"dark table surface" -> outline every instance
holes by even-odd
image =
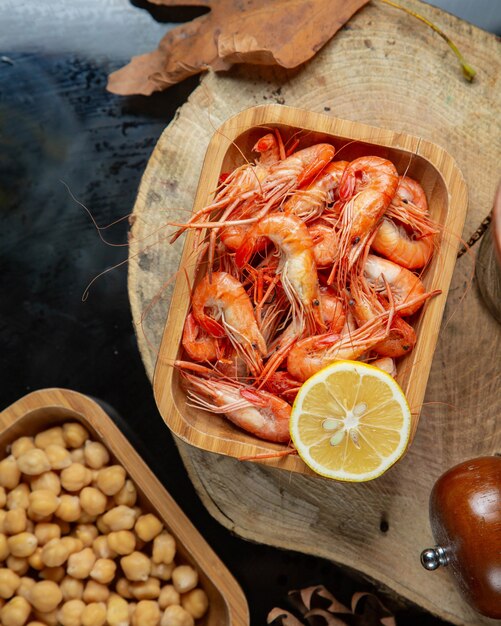
[[[2,0],[0,7],[0,317],[1,373],[0,404],[3,408],[35,388],[66,387],[102,399],[117,410],[116,421],[166,487],[236,577],[248,599],[252,624],[265,624],[268,611],[274,606],[287,607],[287,590],[322,583],[347,603],[354,591],[375,590],[384,598],[384,590],[335,565],[304,555],[253,544],[237,538],[211,518],[199,500],[187,476],[172,439],[156,409],[150,385],[139,357],[126,290],[127,263],[105,274],[95,282],[86,302],[81,301],[85,288],[97,274],[127,259],[127,219],[101,232],[118,247],[103,244],[87,212],[72,197],[70,193],[87,207],[99,226],[106,226],[131,212],[141,175],[159,135],[198,83],[197,77],[150,98],[112,96],[105,89],[107,75],[127,62],[131,56],[154,48],[166,29],[203,12],[194,8],[161,9],[140,0]],[[396,600],[388,599],[397,612],[398,624],[439,625],[440,621]]]

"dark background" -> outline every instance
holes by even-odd
[[[137,347],[126,290],[126,263],[97,280],[86,302],[81,301],[86,286],[97,274],[127,258],[127,247],[110,247],[102,243],[87,213],[71,198],[66,187],[87,206],[101,227],[131,212],[141,176],[157,138],[198,83],[196,77],[153,97],[120,98],[105,92],[107,74],[126,63],[132,55],[153,49],[167,28],[204,12],[193,8],[147,10],[144,0],[24,0],[2,0],[0,7],[0,352],[1,368],[0,407],[4,407],[34,389],[54,386],[70,388],[107,401],[121,416],[117,421],[143,457],[236,577],[248,599],[252,624],[263,624],[272,606],[287,607],[287,590],[322,582],[346,604],[355,590],[379,590],[355,574],[318,559],[245,542],[230,533],[211,518],[195,494],[170,435],[158,413]],[[445,624],[399,601],[386,598],[397,612],[398,624],[423,626]],[[107,240],[126,245],[128,225],[126,220],[104,231]]]

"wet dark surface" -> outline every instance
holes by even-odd
[[[0,354],[1,370],[0,404],[3,408],[31,390],[52,386],[67,387],[105,400],[119,412],[118,423],[163,483],[233,573],[247,596],[253,624],[264,624],[267,612],[274,606],[287,606],[287,590],[322,582],[347,604],[353,591],[374,590],[370,583],[325,561],[249,543],[232,535],[209,516],[193,489],[169,433],[158,414],[136,344],[126,289],[126,265],[107,273],[94,284],[87,301],[81,302],[84,291],[91,278],[127,258],[127,247],[109,247],[102,242],[87,213],[69,195],[68,188],[90,210],[99,226],[104,226],[131,212],[140,178],[159,135],[199,81],[195,78],[152,98],[120,98],[105,92],[106,76],[136,52],[138,39],[147,51],[170,24],[157,24],[138,33],[144,3],[118,0],[76,2],[71,9],[63,0],[52,0],[43,7],[34,1],[0,4],[0,34]],[[426,626],[445,623],[396,602],[399,624]],[[127,243],[127,220],[101,232],[109,241],[119,244]],[[168,19],[176,21],[175,9],[169,9]],[[26,17],[31,11],[34,18],[25,29]],[[116,40],[117,22],[124,34]],[[107,23],[114,37],[106,39]],[[82,20],[89,32],[82,35]],[[87,28],[96,19],[96,30]],[[94,36],[96,53],[92,54]]]

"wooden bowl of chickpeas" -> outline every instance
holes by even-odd
[[[101,407],[87,396],[64,389],[48,389],[31,393],[0,413],[0,625],[9,626],[205,626],[248,625],[249,619],[247,603],[239,585]]]

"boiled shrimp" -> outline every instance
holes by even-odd
[[[412,315],[422,306],[424,299],[419,296],[425,296],[425,289],[423,283],[417,276],[407,269],[393,262],[371,254],[368,254],[363,267],[363,271],[364,277],[370,287],[375,291],[379,293],[386,293],[388,284],[391,291],[391,294],[399,306],[399,311],[402,316]],[[433,292],[429,295],[436,295],[441,292]]]
[[[268,392],[255,389],[249,386],[213,378],[200,378],[187,373],[182,373],[188,388],[188,403],[192,406],[225,415],[232,423],[246,431],[264,440],[275,442],[286,442],[290,440],[289,425],[291,407],[287,402]]]
[[[276,272],[281,276],[282,287],[292,307],[293,317],[299,320],[301,328],[310,331],[324,327],[320,309],[319,288],[317,276],[317,271],[312,249],[313,243],[305,224],[297,217],[277,212],[265,216],[249,230],[245,243],[237,250],[235,259],[238,266],[242,267],[249,261],[257,243],[262,237],[268,238],[276,245],[280,252],[280,262]]]
[[[409,269],[422,268],[428,263],[433,253],[435,245],[435,240],[438,229],[429,217],[427,200],[424,191],[419,183],[408,177],[404,176],[399,178],[399,184],[395,195],[371,244],[374,250],[385,257]]]
[[[283,208],[286,213],[291,213],[299,217],[307,223],[320,217],[326,208],[334,202],[335,198],[335,194],[347,165],[348,161],[336,161],[328,164],[315,178],[306,188],[297,190],[295,194],[286,201]]]
[[[231,275],[223,272],[214,272],[210,278],[207,274],[195,288],[192,298],[192,309],[193,315],[198,324],[203,327],[206,332],[215,337],[227,336],[235,349],[246,362],[251,372],[256,375],[262,367],[262,358],[266,351],[266,343],[257,325],[252,304],[248,295],[241,283]]]
[[[398,174],[394,165],[388,160],[373,156],[359,157],[350,163],[345,170],[339,188],[339,197],[344,203],[339,225],[339,254],[329,277],[331,283],[338,274],[338,284],[340,289],[344,288],[348,270],[353,266],[377,227],[381,218],[395,195],[398,183]]]
[[[185,321],[182,338],[182,345],[191,359],[198,362],[209,361],[213,361],[220,357],[222,353],[221,344],[221,340],[208,334],[197,322],[193,314],[189,313]]]
[[[338,360],[355,360],[369,350],[386,336],[384,316],[373,320],[363,326],[348,334],[328,333],[320,335],[307,337],[298,341],[290,350],[287,359],[287,370],[295,378],[301,381],[305,381],[321,369]]]

